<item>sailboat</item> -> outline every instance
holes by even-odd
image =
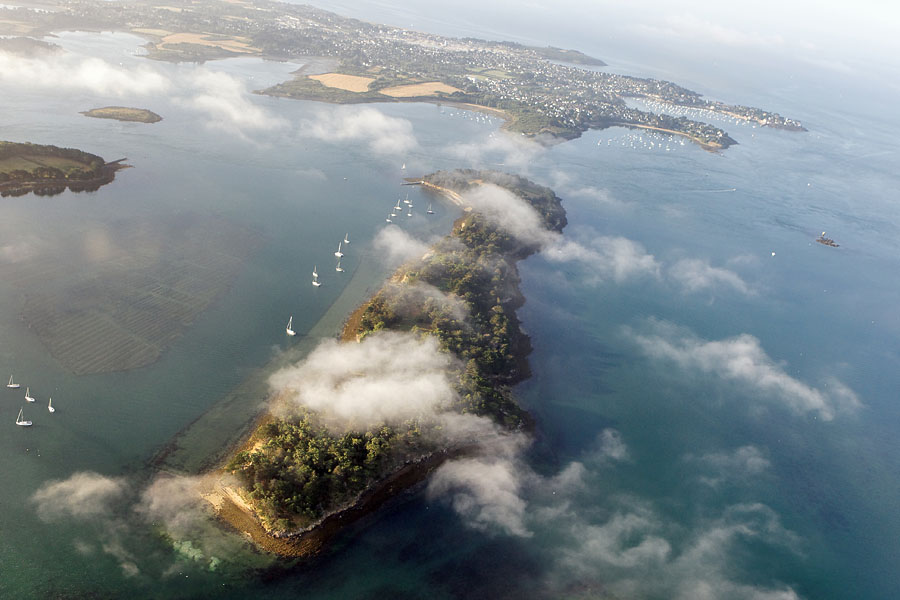
[[[432,208],[432,204],[434,203],[430,203],[427,210],[427,214],[434,214],[434,212]]]
[[[52,406],[52,397],[50,397],[48,403],[48,410],[50,413],[54,413],[56,409],[53,407]]]
[[[35,398],[31,397],[30,394],[30,388],[27,387],[26,390],[25,396],[25,400],[28,402],[35,402]]]
[[[392,219],[390,218],[393,216],[397,216],[393,213],[391,213],[391,215],[384,220],[388,223],[392,223]]]
[[[344,238],[343,241],[344,244],[350,244],[349,235],[349,233],[346,233]]]
[[[16,425],[28,427],[28,426],[32,426],[32,421],[28,420],[24,420],[23,414],[23,410],[21,407],[16,419]]]
[[[411,207],[408,210],[406,217],[410,217],[412,216]]]
[[[292,315],[291,315],[288,322],[286,327],[286,331],[287,335],[291,336],[295,336],[295,332],[292,328]]]
[[[318,275],[316,267],[314,265],[314,269],[312,274],[313,276],[312,285],[316,287],[318,287],[322,285],[318,280]]]
[[[12,389],[16,389],[20,388],[20,384],[16,384],[13,380],[13,376],[11,375],[9,379],[9,381],[6,387]]]
[[[341,261],[342,260],[338,259],[335,269],[338,272],[344,272],[344,270],[341,266]]]
[[[401,167],[402,170],[405,170],[406,169],[406,165],[404,162]]]
[[[339,258],[343,256],[344,255],[342,251],[341,252],[343,241],[341,241],[337,250],[333,255]]]
[[[405,199],[404,198],[403,202],[408,205],[410,204],[409,198],[409,194],[407,192]]]

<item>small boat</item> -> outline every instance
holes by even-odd
[[[344,270],[341,266],[341,261],[342,260],[338,259],[335,269],[338,272],[344,272]]]
[[[12,389],[16,389],[20,388],[20,384],[16,384],[13,380],[13,376],[11,375],[7,384],[6,387]]]
[[[344,244],[350,244],[349,235],[349,233],[346,233],[344,238],[343,241]]]
[[[52,406],[52,397],[50,397],[48,403],[48,410],[50,413],[54,413],[56,409],[53,407]]]
[[[35,398],[30,396],[30,388],[27,387],[26,390],[25,396],[25,400],[28,402],[35,402]]]
[[[288,322],[286,327],[286,331],[287,335],[291,336],[295,336],[295,332],[292,328],[292,315],[291,315]]]
[[[32,421],[28,420],[24,420],[23,411],[21,407],[16,419],[16,425],[21,426],[26,426],[24,427],[32,426]]]
[[[840,247],[833,239],[826,237],[826,232],[823,231],[821,235],[815,241],[821,244],[832,247]]]
[[[411,218],[412,214],[411,210],[409,210],[406,216]]]
[[[401,167],[401,170],[405,170],[406,169],[406,165],[404,162]]]
[[[430,203],[426,212],[428,213],[426,214],[434,214],[434,212],[432,208],[432,204],[434,203]]]
[[[409,194],[407,193],[405,198],[403,201],[405,204],[410,205],[409,196]]]
[[[313,276],[312,285],[316,287],[318,287],[322,285],[318,280],[318,275],[316,267],[314,265],[314,269],[312,274]]]
[[[341,241],[337,250],[333,255],[339,258],[340,258],[344,255],[342,251],[342,247],[343,241]]]
[[[387,223],[391,223],[393,222],[390,216],[385,219],[385,220]],[[393,215],[393,212],[391,216],[395,216],[397,215]]]

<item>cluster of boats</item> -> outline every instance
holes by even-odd
[[[24,419],[24,407],[19,410],[16,420],[16,425],[27,427],[32,426],[32,421]],[[20,389],[21,385],[14,382],[13,376],[11,375],[6,386],[9,389]],[[25,397],[26,402],[36,402],[36,399],[30,395],[30,388],[26,386]],[[55,409],[52,405],[52,397],[50,397],[48,401],[48,410],[50,413],[54,413]]]
[[[393,219],[403,214],[403,208],[401,205],[401,201],[399,195],[396,203],[392,208],[390,214],[385,220],[388,223],[393,223]],[[407,193],[406,198],[402,202],[404,204],[406,204],[406,217],[412,217],[413,202],[409,200],[409,194]],[[432,203],[428,205],[427,214],[434,214]]]
[[[341,260],[344,256],[343,247],[350,244],[349,233],[346,233],[343,240],[339,241],[338,249],[333,253],[337,260],[335,271],[339,273],[345,272],[341,265]],[[312,276],[312,285],[319,288],[322,284],[319,280],[319,275],[317,269],[317,265],[314,265]],[[296,335],[296,333],[292,328],[292,315],[290,315],[286,328],[287,335],[292,336]]]

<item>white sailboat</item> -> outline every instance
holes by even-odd
[[[291,315],[288,322],[286,327],[286,331],[287,335],[291,336],[295,336],[295,332],[292,328],[292,315]]]
[[[312,274],[313,276],[312,285],[316,287],[318,287],[322,285],[318,280],[318,275],[316,267],[314,265],[314,269]]]
[[[341,261],[342,260],[338,259],[335,269],[338,272],[344,272],[344,270],[341,266]]]
[[[406,165],[404,162],[401,167],[401,170],[405,170],[406,169]]]
[[[20,388],[20,384],[16,384],[13,380],[13,376],[11,375],[7,384],[6,387],[12,389],[16,389]]]
[[[432,204],[434,203],[430,203],[427,210],[427,214],[434,214],[434,212],[432,208]]]
[[[409,197],[408,191],[405,198],[403,201],[403,202],[408,205],[410,204]]]
[[[50,413],[54,413],[56,409],[53,407],[52,406],[52,397],[50,397],[48,403],[48,410]]]
[[[408,209],[408,211],[406,215],[407,217],[411,217],[412,215],[411,209],[412,208]]]
[[[343,242],[345,244],[350,244],[349,235],[349,233],[346,233]]]
[[[25,400],[28,402],[35,402],[35,398],[34,398],[30,396],[30,388],[26,387]]]
[[[24,420],[23,411],[21,407],[16,419],[16,425],[21,426],[26,426],[24,427],[32,426],[32,421],[28,420]]]
[[[393,216],[397,216],[393,213],[391,213],[391,215],[384,220],[388,223],[392,223],[393,222],[391,218]]]
[[[342,240],[339,244],[337,251],[333,255],[339,258],[340,258],[344,255],[342,251],[342,246],[343,242]]]

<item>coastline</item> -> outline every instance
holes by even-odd
[[[610,126],[618,126],[632,128],[637,128],[658,131],[680,136],[685,137],[698,145],[705,150],[714,153],[726,149],[727,145],[716,143],[705,142],[687,133],[665,128],[654,126],[628,123],[624,122],[611,123]],[[738,142],[732,142],[735,144]]]
[[[391,499],[421,483],[433,471],[447,460],[470,451],[471,447],[452,445],[428,449],[418,455],[407,456],[404,462],[387,468],[378,479],[368,484],[352,500],[336,506],[299,530],[274,533],[245,498],[243,490],[247,483],[237,487],[223,482],[231,475],[224,473],[223,464],[219,464],[216,491],[200,495],[214,507],[218,519],[251,540],[258,548],[286,558],[308,557],[318,553],[328,541],[349,525],[374,512]],[[510,394],[510,387],[531,376],[527,357],[532,349],[529,337],[522,331],[515,311],[526,301],[519,288],[519,276],[515,264],[535,251],[529,245],[516,245],[498,254],[510,262],[506,286],[509,292],[502,305],[509,318],[509,342],[512,364],[492,380],[497,394],[502,394],[514,414],[520,415],[519,421],[507,419],[512,416],[504,409],[491,417],[518,430],[533,431],[534,419],[516,404]],[[357,342],[362,318],[383,289],[383,285],[352,311],[344,322],[338,337],[344,343]],[[464,210],[464,216],[457,220],[447,238],[462,230],[468,221],[475,217],[459,193],[452,189],[429,182],[426,178],[410,179],[439,194]],[[231,447],[261,452],[268,439],[257,426],[242,438],[241,443]],[[468,177],[461,189],[483,183],[484,172],[463,172],[453,172],[458,177]],[[565,224],[565,217],[557,215],[546,226],[561,229]],[[272,418],[267,411],[255,421],[259,426]],[[558,210],[564,213],[551,189],[538,187],[551,195]],[[392,281],[405,272],[401,266],[387,281]],[[517,186],[530,185],[532,190],[536,185],[526,180]],[[230,466],[237,474],[241,467]]]
[[[13,195],[23,195],[29,192],[33,192],[38,195],[56,195],[70,188],[73,192],[94,191],[114,180],[116,172],[122,169],[133,167],[123,163],[128,158],[122,158],[117,160],[105,163],[101,168],[101,174],[93,178],[81,180],[59,179],[50,179],[27,181],[12,181],[0,183],[0,195],[4,196]]]

